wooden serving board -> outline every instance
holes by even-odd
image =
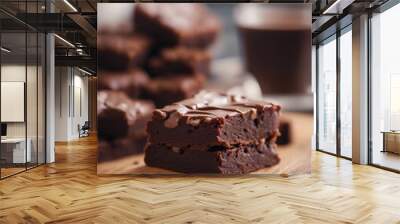
[[[262,169],[252,173],[253,174],[270,174],[289,175],[307,173],[311,172],[311,140],[313,125],[313,119],[312,114],[302,113],[284,113],[285,117],[290,121],[292,129],[291,129],[292,140],[291,144],[284,146],[278,146],[277,151],[281,159],[280,163],[272,167]],[[146,166],[143,160],[144,154],[125,157],[117,160],[99,163],[97,167],[97,173],[100,175],[123,174],[145,175],[154,174],[160,175],[171,174],[181,174],[173,171]]]

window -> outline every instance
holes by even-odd
[[[340,155],[348,158],[352,158],[352,37],[351,26],[347,27],[349,28],[344,29],[340,37],[340,101]]]
[[[0,106],[1,116],[1,124],[6,127],[4,133],[2,133],[2,138],[0,146],[1,164],[0,162],[1,178],[6,177],[26,170],[26,164],[31,162],[31,146],[30,141],[27,141],[27,120],[25,115],[26,83],[27,68],[26,61],[27,57],[26,46],[26,32],[1,32],[1,47],[8,50],[2,50],[1,55],[1,72],[0,78],[1,102]],[[17,97],[10,98],[6,95],[12,95]]]
[[[346,158],[351,159],[352,155],[352,26],[350,24],[329,38],[318,45],[317,54],[317,108],[317,128],[318,132],[317,145],[318,150],[334,154]]]
[[[381,13],[374,14],[371,20],[371,62],[370,105],[371,103],[370,119],[371,123],[370,128],[370,137],[372,142],[370,154],[370,160],[372,164],[396,170],[400,170],[400,107],[399,99],[400,93],[400,65],[399,61],[400,43],[400,27],[398,23],[400,20],[400,3]]]
[[[45,60],[46,56],[45,51],[45,34],[0,11],[0,17],[9,22],[12,26],[8,24],[0,24],[0,45],[1,49],[0,66],[0,86],[1,98],[0,111],[1,135],[2,137],[0,147],[0,178],[4,178],[37,166],[41,164],[45,163]],[[23,12],[34,13],[40,12],[41,6],[44,2],[35,1],[33,2],[19,2],[18,5],[21,9],[21,17]]]
[[[317,82],[317,94],[318,118],[317,149],[331,153],[336,153],[336,132],[337,134],[336,125],[336,78],[337,74],[336,69],[336,36],[333,36],[324,43],[320,44],[317,50],[318,75]]]

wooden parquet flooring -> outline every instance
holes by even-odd
[[[353,165],[350,161],[336,158],[332,156],[317,152],[312,153],[312,174],[287,177],[275,176],[211,177],[151,176],[114,176],[100,177],[96,175],[96,138],[90,137],[80,141],[57,145],[57,163],[43,166],[4,180],[0,182],[0,223],[152,223],[374,223],[400,223],[400,175],[368,166]]]

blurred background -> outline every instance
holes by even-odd
[[[251,36],[246,34],[241,37],[238,20],[252,15],[244,15],[241,11],[252,10],[259,14],[260,19],[264,15],[262,20],[271,21],[277,16],[270,13],[276,9],[265,12],[253,8],[246,4],[223,3],[225,4],[205,4],[208,9],[215,14],[221,22],[222,28],[218,35],[218,39],[211,48],[213,59],[211,63],[211,74],[208,78],[205,88],[208,89],[240,94],[253,98],[259,98],[263,97],[270,101],[283,105],[284,110],[291,111],[312,111],[313,101],[311,90],[311,7],[310,3],[305,12],[298,13],[293,16],[275,20],[276,25],[271,22],[274,27],[279,26],[284,29],[285,25],[281,20],[296,22],[304,15],[302,19],[308,30],[306,36],[298,36],[288,37],[284,35],[279,38],[265,36],[253,37],[257,39],[243,39]],[[98,28],[111,30],[120,27],[132,26],[132,14],[134,5],[127,3],[118,4],[104,3],[98,5]],[[258,70],[256,76],[246,68],[246,61],[256,61],[251,64],[253,71]],[[259,84],[260,80],[264,84],[269,83],[264,89],[270,91],[262,93],[262,89]],[[282,41],[272,45],[265,45],[265,43],[272,43],[283,37]],[[249,42],[254,42],[257,47],[250,49]],[[262,41],[262,38],[275,38],[270,41]],[[294,54],[288,49],[293,49],[300,54]],[[271,69],[263,71],[264,67],[271,67]],[[303,68],[298,65],[310,64]],[[293,12],[301,10],[301,5],[299,9],[292,10]],[[251,58],[245,59],[248,55],[257,59]],[[284,9],[290,5],[283,5]],[[277,91],[272,89],[276,85]],[[281,67],[274,68],[276,64]],[[257,8],[263,8],[261,4]],[[284,81],[287,85],[281,85]],[[254,52],[257,48],[261,50]],[[273,76],[277,78],[268,79]],[[276,45],[276,49],[271,48]]]

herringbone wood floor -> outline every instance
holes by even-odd
[[[400,223],[400,175],[368,166],[352,165],[350,161],[340,159],[322,153],[312,152],[312,174],[289,177],[271,176],[254,176],[219,178],[215,177],[179,177],[175,176],[143,177],[122,176],[100,177],[96,175],[96,139],[92,137],[83,140],[57,146],[57,163],[37,168],[16,176],[0,181],[0,223],[178,223],[374,223]]]

